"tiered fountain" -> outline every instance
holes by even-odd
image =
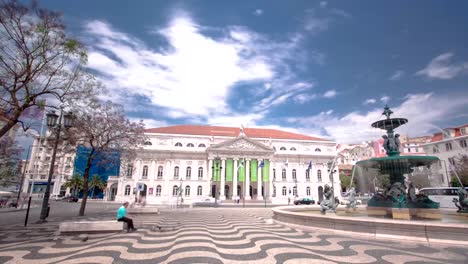
[[[432,156],[400,156],[400,145],[399,134],[394,134],[394,130],[409,121],[404,118],[390,118],[393,113],[387,105],[383,113],[387,118],[373,123],[372,127],[386,130],[388,134],[383,136],[384,140],[383,146],[387,153],[387,157],[375,158],[357,162],[356,166],[360,171],[372,169],[383,175],[388,175],[389,181],[389,186],[382,191],[375,194],[368,202],[367,210],[369,215],[390,215],[395,219],[411,219],[411,217],[424,218],[441,218],[439,210],[439,204],[422,195],[416,195],[413,185],[406,186],[405,180],[405,176],[413,172],[414,168],[422,166],[429,167],[440,160],[436,157]]]
[[[456,213],[454,209],[439,209],[439,203],[433,201],[423,195],[417,195],[412,183],[407,184],[406,179],[415,169],[429,168],[440,160],[436,157],[430,156],[400,156],[400,147],[399,136],[393,130],[409,121],[404,118],[391,118],[392,111],[386,106],[383,113],[387,118],[373,123],[373,127],[386,130],[384,137],[384,147],[387,153],[387,157],[375,158],[358,162],[353,170],[353,176],[358,180],[361,191],[365,191],[365,181],[379,178],[384,183],[378,192],[371,197],[366,206],[362,206],[358,208],[345,208],[340,206],[330,213],[323,214],[324,209],[316,206],[288,206],[272,208],[274,214],[273,218],[277,221],[326,229],[347,233],[352,232],[359,235],[387,238],[411,239],[420,241],[462,244],[468,245],[465,238],[468,234],[468,215]],[[436,179],[432,177],[432,184]],[[468,206],[468,202],[463,202]]]

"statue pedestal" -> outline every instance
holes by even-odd
[[[336,211],[331,209],[328,209],[324,211],[321,211],[323,215],[324,214],[329,214],[336,215]]]
[[[418,217],[416,218],[431,219],[441,219],[442,217],[440,210],[441,209],[435,209],[417,208],[411,208],[410,211],[411,216]]]
[[[389,213],[387,212],[389,208],[383,207],[377,207],[371,206],[373,207],[368,206],[367,208],[367,212],[368,216],[376,216],[384,217]]]
[[[410,210],[407,208],[392,208],[392,217],[393,219],[404,220],[409,220],[411,219]]]

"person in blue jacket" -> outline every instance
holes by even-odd
[[[122,221],[127,223],[127,231],[130,232],[138,230],[135,227],[134,229],[133,221],[132,219],[127,217],[127,213],[126,208],[127,208],[129,204],[128,202],[124,202],[122,206],[117,210],[117,221]]]

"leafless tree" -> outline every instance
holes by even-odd
[[[83,198],[79,213],[80,217],[84,215],[88,195],[89,179],[89,172],[94,160],[99,156],[101,163],[111,163],[115,164],[122,159],[125,160],[130,156],[134,156],[136,151],[143,145],[144,139],[144,124],[141,122],[132,122],[126,117],[123,107],[109,102],[100,104],[96,103],[91,103],[88,107],[82,108],[76,110],[76,120],[72,129],[69,130],[69,140],[74,140],[76,145],[82,145],[88,149],[84,157],[87,161],[83,176]]]
[[[22,150],[17,144],[15,140],[8,136],[0,138],[0,185],[6,186],[13,184],[18,184],[18,178],[17,178],[19,171],[20,155]]]
[[[29,108],[37,106],[44,107],[45,102],[51,106],[57,105],[57,101],[62,102],[72,102],[76,99],[85,97],[94,91],[98,86],[92,75],[86,72],[83,67],[87,60],[87,55],[83,45],[78,41],[67,36],[61,14],[39,7],[34,0],[29,6],[15,0],[0,0],[0,114],[8,121],[0,129],[0,138],[18,123],[22,124],[24,130],[29,129],[23,120],[22,114]]]

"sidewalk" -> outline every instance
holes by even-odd
[[[23,211],[27,210],[27,204],[22,207],[24,208],[18,207],[19,208],[12,207],[0,208],[0,213],[14,212],[17,211]],[[36,205],[31,204],[30,209],[39,207],[40,206]]]

